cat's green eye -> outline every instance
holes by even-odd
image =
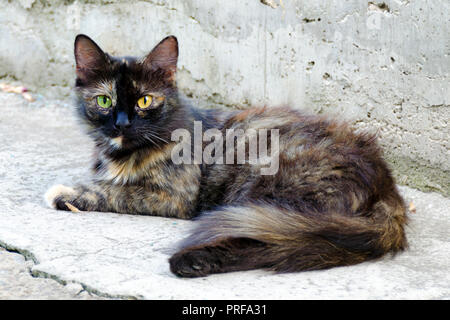
[[[110,107],[112,105],[112,101],[111,100],[108,96],[102,95],[101,95],[97,97],[97,103],[100,107],[105,108],[105,109]]]

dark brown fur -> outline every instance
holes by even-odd
[[[198,110],[191,107],[179,97],[174,78],[178,48],[174,37],[165,38],[145,59],[115,58],[103,53],[88,37],[80,36],[76,40],[78,110],[97,146],[96,160],[94,170],[96,182],[90,185],[71,188],[60,186],[49,191],[47,198],[54,207],[64,210],[101,211],[112,211],[120,213],[156,215],[189,219],[197,216],[196,227],[169,261],[172,272],[179,276],[194,277],[215,273],[262,268],[283,272],[323,269],[336,266],[351,265],[405,249],[407,245],[404,230],[407,218],[404,203],[398,192],[373,134],[357,133],[345,124],[285,108],[258,108],[237,112],[226,112]],[[202,121],[204,129],[217,128],[225,134],[227,129],[279,129],[280,158],[278,172],[273,175],[260,175],[260,166],[247,164],[223,165],[173,164],[170,154],[174,144],[170,140],[170,131],[183,127],[192,133],[194,120]],[[158,104],[148,111],[137,110],[135,106],[137,99],[148,91],[158,97]],[[112,110],[100,110],[92,101],[98,94],[110,94],[116,102]],[[131,123],[131,128],[118,132],[115,126],[119,112],[126,113]]]

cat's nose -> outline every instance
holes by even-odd
[[[131,126],[127,113],[123,111],[121,111],[117,114],[117,118],[115,123],[115,127],[122,130],[130,127]]]

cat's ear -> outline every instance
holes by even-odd
[[[176,36],[168,36],[159,43],[154,48],[145,58],[143,63],[146,68],[150,70],[156,70],[158,69],[162,71],[166,80],[170,82],[175,82],[175,75],[178,57],[178,42]]]
[[[105,54],[95,42],[87,36],[82,34],[80,34],[75,37],[74,51],[76,63],[76,74],[79,79],[85,80],[94,74],[98,71],[102,70],[107,62],[107,58]]]

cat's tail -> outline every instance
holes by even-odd
[[[377,258],[389,252],[394,253],[407,247],[404,229],[406,221],[405,209],[402,199],[395,196],[390,199],[380,201],[373,206],[373,211],[369,216],[361,217],[338,213],[298,212],[268,204],[251,204],[243,206],[232,206],[204,214],[198,219],[196,227],[193,232],[184,242],[181,250],[170,259],[172,272],[182,276],[200,276],[212,273],[259,268],[267,268],[279,272],[288,272],[323,269],[337,266],[350,265]]]

